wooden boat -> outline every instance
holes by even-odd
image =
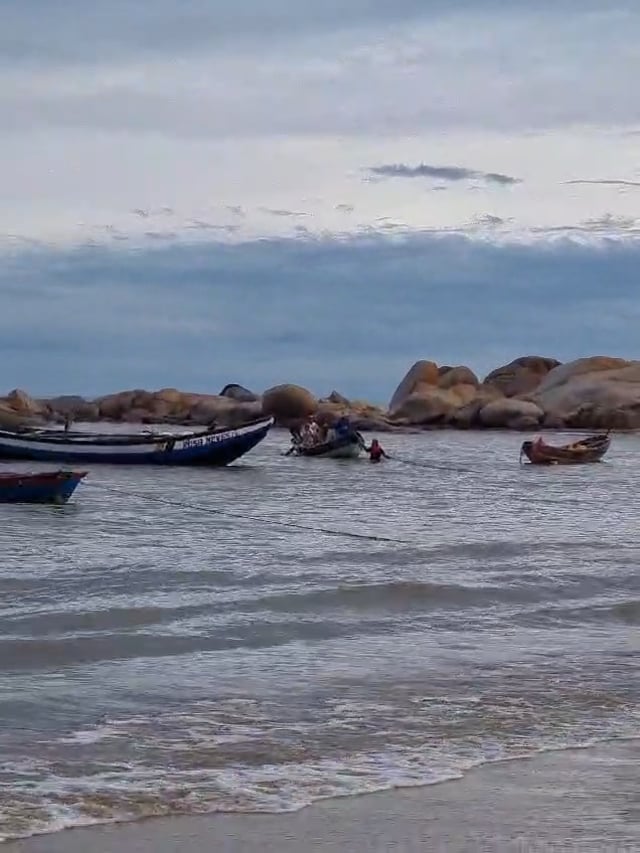
[[[10,431],[0,429],[0,458],[34,460],[69,464],[86,463],[221,466],[229,464],[248,452],[264,438],[273,423],[272,417],[248,423],[236,429],[213,428],[185,434],[155,433],[119,434],[98,434],[52,430]]]
[[[525,455],[531,464],[545,465],[593,463],[601,461],[611,445],[608,433],[588,437],[564,446],[555,446],[547,444],[540,437],[533,441],[526,441],[522,444],[520,458]]]
[[[83,478],[88,474],[84,471],[70,471],[60,470],[47,472],[12,472],[0,473],[0,503],[29,503],[66,504]]]
[[[336,438],[308,446],[301,444],[295,445],[292,449],[293,455],[318,458],[345,459],[354,459],[359,457],[362,451],[364,443],[361,436],[357,433],[352,433],[345,436],[336,437]]]

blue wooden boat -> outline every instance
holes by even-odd
[[[116,434],[98,434],[41,429],[18,431],[0,430],[0,458],[64,463],[68,465],[104,463],[115,464],[186,465],[224,466],[247,453],[265,437],[273,422],[272,417],[251,422],[235,429],[212,428],[185,434],[156,433]]]
[[[62,505],[68,501],[81,481],[88,473],[83,471],[69,471],[61,470],[45,472],[12,472],[0,473],[0,503],[41,503]]]

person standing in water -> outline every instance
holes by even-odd
[[[384,458],[388,459],[389,457],[386,453],[377,439],[373,439],[369,448],[365,447],[365,451],[369,453],[370,461],[372,462],[379,463]]]

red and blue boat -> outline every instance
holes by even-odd
[[[60,470],[56,471],[30,472],[0,472],[0,503],[37,503],[61,505],[66,504],[88,472],[84,471],[75,471]]]

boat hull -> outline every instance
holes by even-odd
[[[579,442],[563,446],[556,446],[548,445],[540,440],[524,442],[521,448],[521,456],[525,456],[531,464],[540,465],[570,465],[600,462],[610,447],[610,440],[607,434],[606,436],[592,436]]]
[[[362,444],[355,436],[348,439],[337,439],[309,447],[300,447],[297,451],[297,455],[316,458],[345,459],[355,459],[359,457],[362,451]]]
[[[263,440],[273,423],[273,419],[267,418],[231,430],[210,430],[182,435],[168,435],[98,436],[87,433],[70,436],[64,433],[38,432],[23,434],[0,430],[0,458],[53,462],[68,464],[92,464],[196,466],[225,466],[247,453]]]
[[[36,503],[61,505],[66,504],[88,472],[60,471],[52,472],[24,473],[15,472],[0,474],[0,503]]]

